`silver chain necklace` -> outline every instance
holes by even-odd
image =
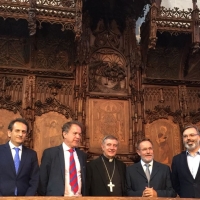
[[[101,157],[105,167],[110,183],[107,185],[110,189],[110,192],[113,192],[113,187],[116,185],[112,184],[112,182],[113,177],[115,170],[115,158],[114,161],[114,167],[111,178],[109,174],[109,173],[104,160],[103,157]]]

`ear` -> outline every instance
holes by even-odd
[[[11,131],[9,129],[7,132],[9,139],[11,136]]]
[[[101,144],[102,152],[104,148],[104,146],[105,145]]]
[[[138,149],[137,149],[136,153],[137,151],[138,154],[140,157],[140,153]]]
[[[63,137],[64,138],[65,138],[67,133],[63,131],[62,133]]]

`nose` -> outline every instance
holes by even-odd
[[[23,134],[23,132],[21,131],[19,131],[19,136],[22,136]]]

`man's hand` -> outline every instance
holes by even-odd
[[[150,188],[146,187],[144,191],[143,192],[142,198],[143,197],[157,197],[157,192],[152,188]]]

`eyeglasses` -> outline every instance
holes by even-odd
[[[191,134],[187,135],[183,135],[183,138],[186,139],[189,137],[192,138],[196,136],[196,135],[200,135],[198,134]]]

